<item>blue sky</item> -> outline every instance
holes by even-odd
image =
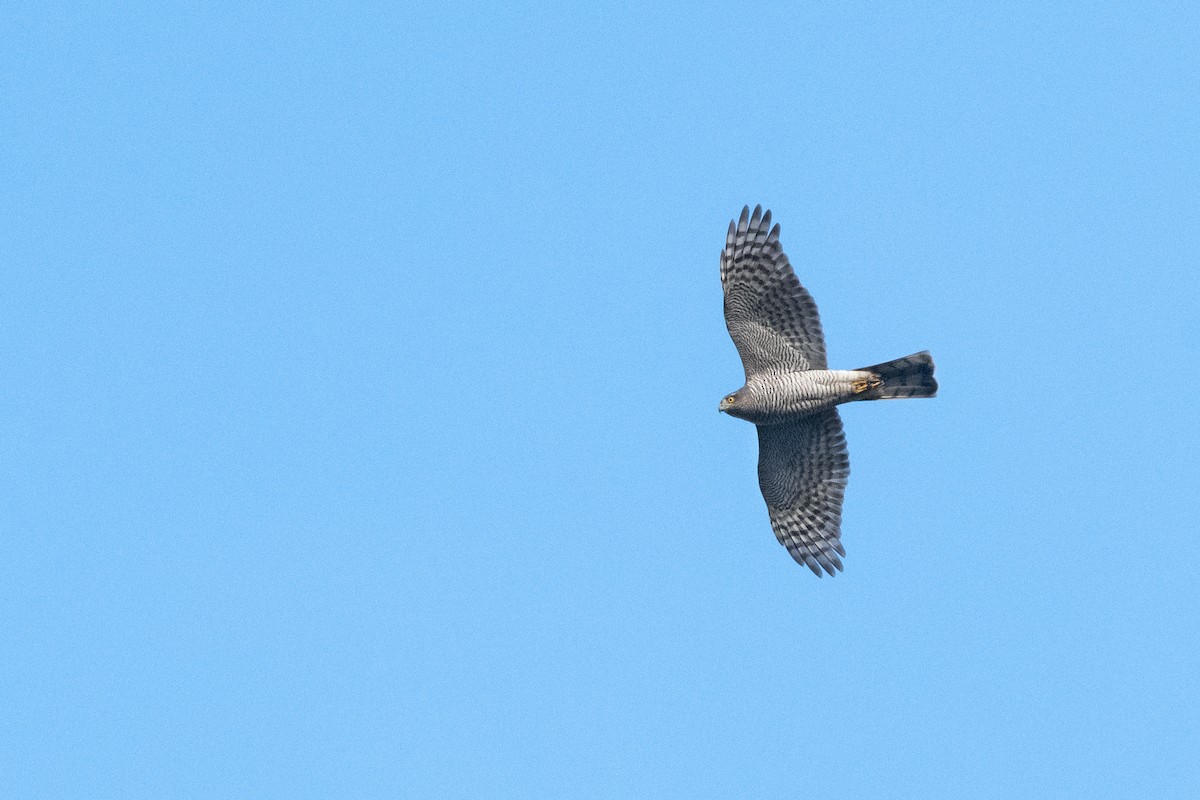
[[[1188,4],[844,4],[507,6],[90,4],[18,3],[3,11],[0,338],[3,499],[0,503],[0,789],[8,797],[1191,798],[1200,779],[1200,559],[1195,365],[1200,237],[1200,18]],[[832,365],[848,368],[931,349],[943,391],[936,400],[857,405],[844,411],[853,469],[844,515],[847,572],[818,581],[775,543],[756,484],[753,428],[714,409],[742,374],[722,321],[717,256],[728,221],[748,202],[772,208],[796,272],[820,303]]]

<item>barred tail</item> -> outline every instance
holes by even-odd
[[[882,385],[867,390],[854,399],[868,400],[919,397],[934,397],[939,387],[934,376],[934,364],[929,351],[923,351],[912,355],[880,364],[862,368],[861,371],[873,373],[882,381]]]

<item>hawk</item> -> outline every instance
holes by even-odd
[[[841,570],[845,551],[840,541],[841,508],[849,471],[848,454],[837,405],[853,401],[936,396],[933,360],[927,351],[857,370],[828,370],[822,328],[815,303],[797,279],[779,242],[780,225],[770,226],[771,213],[757,205],[752,214],[747,205],[736,223],[731,221],[720,260],[726,325],[745,368],[745,385],[719,402],[719,411],[756,423],[759,440],[758,479],[776,537],[798,563],[805,565],[819,577]]]

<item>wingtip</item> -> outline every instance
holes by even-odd
[[[845,569],[838,554],[830,551],[816,552],[812,549],[803,549],[799,547],[788,546],[788,552],[797,563],[810,569],[820,579],[827,574],[832,577]],[[839,552],[842,557],[846,554],[840,546],[840,542],[834,542],[831,550]]]

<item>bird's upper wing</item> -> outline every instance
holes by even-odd
[[[728,329],[742,360],[747,377],[763,371],[825,369],[827,365],[824,340],[816,304],[797,279],[779,243],[779,226],[770,229],[770,210],[763,214],[759,205],[751,215],[748,207],[744,208],[736,224],[731,221],[720,260],[720,271],[724,295],[724,312]]]
[[[771,523],[778,539],[797,562],[807,566],[820,578],[822,569],[832,575],[843,567],[840,558],[845,552],[840,542],[840,525],[843,496],[849,473],[849,461],[842,425],[836,409],[830,409],[789,423],[758,427],[760,449],[758,473],[761,491],[767,504]]]

